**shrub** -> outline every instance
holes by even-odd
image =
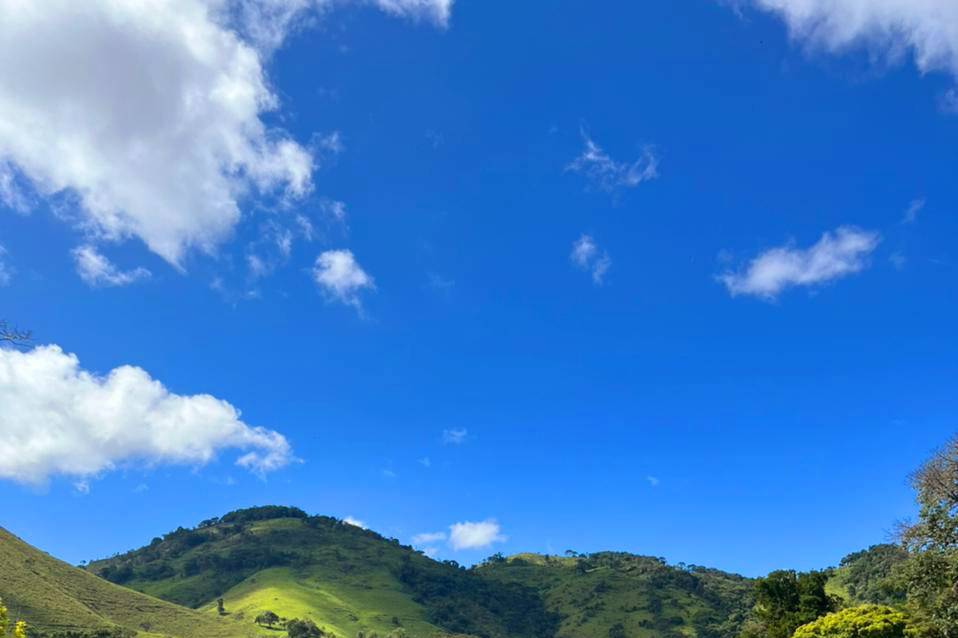
[[[904,638],[907,634],[907,620],[904,614],[889,607],[874,605],[864,605],[829,614],[798,628],[792,638]]]

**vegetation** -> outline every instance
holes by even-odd
[[[724,638],[736,635],[751,604],[753,582],[743,577],[702,567],[682,565],[669,566],[664,559],[609,552],[581,555],[570,551],[565,557],[524,554],[508,558],[493,556],[476,570],[488,579],[501,582],[531,585],[541,594],[548,610],[557,616],[556,637],[561,638],[664,638],[694,635],[699,638]]]
[[[908,628],[905,614],[886,606],[866,605],[832,613],[800,627],[794,633],[793,638],[906,638]]]
[[[916,492],[919,514],[918,521],[901,529],[901,540],[911,556],[902,570],[909,606],[918,622],[922,635],[949,638],[958,637],[958,438],[954,438],[922,466],[912,477],[912,484]]]
[[[907,551],[899,545],[889,544],[881,544],[849,555],[844,558],[830,580],[829,588],[851,603],[857,604],[902,605],[905,601],[907,592],[901,575],[903,567],[909,556]]]
[[[781,570],[770,573],[767,577],[758,580],[755,585],[755,605],[742,632],[742,638],[789,638],[797,628],[839,608],[840,601],[826,592],[825,588],[828,578],[826,573],[816,571],[801,573],[789,570]]]
[[[436,562],[398,542],[329,517],[309,516],[300,509],[271,506],[237,511],[202,523],[193,529],[180,528],[153,541],[148,546],[107,560],[93,562],[87,569],[114,582],[183,605],[218,614],[220,598],[228,612],[224,618],[248,627],[259,614],[271,609],[278,617],[308,619],[340,636],[353,637],[359,632],[386,636],[401,626],[411,636],[431,636],[438,633],[466,633],[483,638],[551,638],[554,621],[534,589],[519,584],[505,585],[483,579],[480,574],[451,562]]]
[[[230,638],[245,635],[212,615],[203,614],[106,582],[85,571],[65,564],[31,547],[0,527],[0,595],[9,610],[16,613],[8,622],[23,621],[27,624],[20,628],[32,638],[47,636],[61,636],[65,638],[128,638],[138,632],[142,638],[161,634],[186,638]],[[15,625],[6,627],[8,631],[17,629]]]

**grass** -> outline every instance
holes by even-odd
[[[309,618],[322,628],[344,637],[354,637],[359,631],[384,635],[400,626],[412,637],[428,637],[443,632],[426,621],[422,606],[412,601],[389,574],[365,572],[360,578],[333,574],[322,568],[293,569],[289,568],[271,568],[257,573],[231,589],[223,596],[228,619],[248,624],[262,611],[269,610],[284,618]],[[217,613],[215,602],[202,608],[208,613]],[[261,633],[270,634],[269,630],[262,628]]]
[[[0,527],[0,594],[14,619],[24,619],[33,628],[48,633],[120,628],[137,631],[145,638],[165,636],[177,638],[243,638],[250,634],[220,619],[115,585],[45,554]]]

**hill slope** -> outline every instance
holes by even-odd
[[[35,631],[48,633],[104,631],[121,635],[138,632],[142,635],[163,635],[181,638],[235,638],[245,636],[245,632],[216,618],[123,588],[55,559],[25,543],[0,527],[0,594],[13,617],[26,620]]]
[[[179,529],[153,541],[149,546],[106,560],[92,562],[88,569],[113,582],[215,615],[217,598],[223,598],[227,620],[248,628],[257,614],[268,610],[286,618],[308,618],[343,638],[351,638],[359,632],[385,634],[401,631],[412,637],[457,633],[493,638],[552,638],[555,622],[534,590],[523,585],[492,582],[453,563],[438,563],[395,541],[329,517],[309,516],[300,510],[273,506],[238,511],[203,523],[194,529]]]
[[[548,609],[559,615],[560,623],[556,636],[560,638],[666,638],[670,637],[729,638],[736,636],[747,611],[751,607],[753,582],[743,577],[707,568],[669,566],[661,559],[621,553],[603,552],[566,558],[528,554],[489,560],[477,569],[486,578],[500,582],[530,585],[542,594]]]

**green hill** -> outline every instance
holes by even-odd
[[[900,605],[905,601],[905,586],[896,576],[898,567],[908,559],[908,553],[898,545],[888,544],[880,544],[844,557],[838,568],[832,570],[826,589],[830,594],[839,596],[852,604],[865,604]]]
[[[264,507],[242,510],[204,522],[193,529],[178,529],[140,549],[90,564],[89,570],[115,583],[217,616],[216,600],[222,597],[227,621],[248,629],[257,615],[268,610],[284,618],[306,618],[341,637],[351,638],[360,632],[421,637],[458,633],[490,638],[552,638],[555,621],[534,589],[519,583],[509,584],[487,580],[474,570],[467,570],[451,562],[437,562],[393,540],[329,517],[311,516],[295,508]]]
[[[241,638],[247,634],[213,616],[207,615],[118,586],[53,558],[27,544],[0,527],[0,596],[8,607],[12,618],[26,620],[32,629],[31,634],[93,634],[123,636],[138,632],[142,636],[173,636],[179,638]]]
[[[509,558],[494,557],[478,568],[483,577],[503,583],[519,583],[531,586],[541,593],[548,609],[558,615],[560,622],[556,636],[560,638],[680,638],[730,638],[735,636],[752,602],[752,580],[716,570],[692,566],[670,566],[662,559],[621,553],[603,552],[564,558],[523,553]]]

